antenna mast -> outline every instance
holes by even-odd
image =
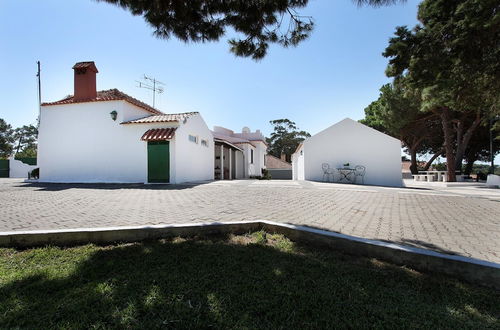
[[[139,85],[136,87],[143,88],[153,91],[153,100],[152,105],[154,109],[155,106],[155,96],[157,93],[160,94],[164,92],[164,88],[160,85],[165,85],[165,84],[157,80],[153,77],[149,77],[145,75],[144,74],[143,79],[146,82],[136,81]]]
[[[41,68],[40,61],[37,61],[37,74],[36,74],[38,86],[38,112],[37,125],[39,128],[40,123],[41,109]]]

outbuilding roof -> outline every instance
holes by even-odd
[[[124,122],[120,123],[123,124],[132,124],[151,123],[174,122],[179,122],[184,120],[185,119],[198,114],[198,112],[185,112],[187,113],[165,114],[148,116],[141,118]]]
[[[173,138],[175,134],[176,129],[175,127],[173,128],[160,128],[150,129],[145,132],[141,138],[141,140],[146,141],[157,141],[168,140]]]
[[[266,162],[266,168],[271,169],[291,169],[292,165],[289,163],[281,159],[269,154],[265,154]]]
[[[98,91],[96,97],[94,98],[79,100],[75,100],[73,94],[61,100],[54,102],[50,102],[42,103],[42,106],[46,106],[59,105],[79,103],[90,102],[97,102],[108,101],[123,100],[143,109],[151,113],[159,115],[163,114],[161,111],[150,106],[145,103],[134,98],[122,92],[117,89],[110,89],[108,90]]]

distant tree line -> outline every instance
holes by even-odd
[[[433,154],[426,166],[427,169],[434,159],[442,155],[446,158],[448,177],[455,182],[455,171],[462,171],[462,163],[466,161],[465,172],[470,172],[475,161],[486,161],[490,157],[489,146],[491,133],[495,141],[493,147],[493,155],[499,153],[500,112],[500,2],[496,0],[425,0],[419,5],[418,14],[419,24],[411,30],[404,26],[396,28],[395,36],[391,38],[383,54],[389,61],[385,74],[394,80],[380,89],[380,97],[366,108],[363,123],[401,139],[411,159],[411,172],[417,172],[417,154]]]
[[[15,129],[3,119],[0,118],[0,158],[7,158],[13,155],[19,158],[35,158],[37,155],[37,144],[38,130],[36,126],[32,125],[24,125]]]
[[[294,122],[288,119],[278,119],[276,120],[271,120],[270,123],[273,127],[273,131],[268,139],[266,139],[268,144],[268,153],[276,157],[281,158],[281,155],[285,155],[285,159],[287,162],[291,162],[291,157],[301,142],[306,138],[311,136],[308,132],[300,130],[298,128]]]

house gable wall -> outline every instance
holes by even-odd
[[[93,102],[46,106],[41,109],[38,151],[38,165],[40,169],[40,182],[147,182],[147,143],[141,140],[143,133],[150,128],[165,127],[175,125],[175,123],[165,123],[130,125],[120,125],[121,122],[135,116],[144,116],[148,113],[136,106],[124,101],[109,101],[105,102]],[[117,111],[117,119],[112,121],[110,111]],[[170,143],[170,148],[175,150],[175,137]],[[171,165],[171,179],[175,173],[175,167]]]
[[[304,176],[305,180],[323,181],[322,163],[327,163],[334,168],[342,167],[344,163],[349,163],[351,167],[362,165],[366,167],[366,173],[364,179],[365,184],[389,186],[402,186],[401,165],[401,145],[400,141],[350,119],[345,119],[340,122],[305,140],[303,144],[303,167]],[[300,164],[300,155],[297,155],[297,176],[299,180],[301,175]]]
[[[212,133],[207,126],[200,114],[188,117],[185,123],[181,123],[180,127],[176,131],[175,139],[176,143],[175,148],[175,183],[179,183],[191,181],[214,180],[214,139]],[[189,135],[193,135],[198,137],[197,144],[189,140]],[[201,140],[207,140],[208,146],[202,145]]]

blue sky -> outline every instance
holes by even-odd
[[[166,84],[164,93],[157,98],[157,107],[164,112],[200,111],[209,126],[220,125],[239,131],[243,126],[260,129],[267,135],[272,131],[268,120],[288,118],[296,122],[299,127],[313,134],[346,117],[361,119],[364,115],[363,109],[377,97],[380,86],[390,80],[383,75],[387,62],[381,55],[397,25],[415,26],[418,1],[410,0],[402,4],[382,8],[358,7],[349,0],[312,0],[300,14],[313,16],[316,26],[311,38],[294,48],[284,49],[278,46],[271,47],[268,56],[259,62],[231,55],[225,38],[218,43],[196,44],[185,44],[175,39],[165,41],[153,37],[151,29],[142,19],[114,6],[89,0],[1,0],[0,5],[0,73],[0,116],[15,127],[34,122],[37,116],[36,61],[40,59],[42,66],[42,101],[56,101],[73,92],[73,74],[71,67],[75,62],[93,60],[98,67],[97,86],[98,90],[116,88],[151,104],[151,92],[135,87],[143,74],[153,76]]]

